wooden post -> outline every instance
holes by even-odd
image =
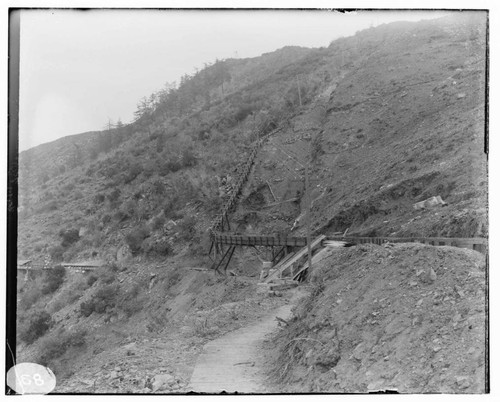
[[[312,268],[313,270],[312,261],[311,238],[311,210],[309,182],[309,177],[308,166],[305,166],[305,182],[306,192],[307,214],[307,238],[308,254],[309,276],[309,282],[311,281],[312,275]]]

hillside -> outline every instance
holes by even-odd
[[[383,247],[367,245],[326,253],[316,267],[314,275],[314,285],[307,300],[296,309],[288,327],[275,337],[268,352],[274,355],[269,374],[282,392],[316,392],[361,393],[391,390],[403,393],[485,393],[487,378],[485,367],[486,352],[485,313],[485,258],[474,251],[446,247],[438,248],[429,246],[389,244]]]
[[[25,283],[18,276],[18,360],[49,363],[61,378],[59,392],[157,392],[151,380],[168,372],[170,385],[162,391],[185,392],[196,359],[206,342],[253,322],[285,303],[285,298],[257,294],[256,282],[267,251],[237,248],[229,269],[237,276],[219,277],[208,271],[210,240],[207,231],[234,183],[238,165],[244,163],[255,141],[269,134],[260,151],[230,219],[233,233],[306,235],[305,165],[311,185],[313,235],[349,232],[352,236],[487,237],[487,157],[485,151],[486,31],[484,13],[459,13],[437,20],[384,24],[332,42],[328,47],[316,49],[288,47],[255,58],[221,60],[139,101],[135,122],[126,125],[119,123],[102,131],[74,135],[22,152],[19,157],[18,257],[55,266],[62,262],[101,260],[107,266],[93,273],[38,273]],[[328,257],[318,271],[307,302],[296,307],[295,321],[276,340],[281,347],[268,368],[278,387],[316,392],[366,392],[373,388],[396,387],[404,392],[481,392],[481,333],[484,329],[484,256],[474,251],[400,244],[393,249],[361,245]],[[369,376],[365,357],[352,361],[349,354],[362,340],[377,353],[378,341],[356,338],[365,328],[365,309],[385,297],[400,309],[376,311],[386,320],[374,324],[380,333],[404,321],[403,331],[387,335],[403,352],[391,369],[397,371],[416,356],[441,368],[442,360],[467,352],[463,345],[451,347],[466,320],[473,324],[474,356],[480,368],[462,374],[460,365],[449,371],[455,376],[475,377],[457,391],[452,378],[443,373],[441,384],[433,384],[426,373],[397,379]],[[328,321],[330,312],[350,324],[335,330],[335,336],[348,339],[337,352],[338,376],[353,379],[336,381],[331,367],[311,362],[326,351],[299,343],[290,353],[289,342],[296,337],[324,339],[319,342],[334,343]],[[440,320],[426,323],[414,342],[430,343],[428,332],[439,331],[449,337],[438,342],[442,354],[430,356],[428,349],[406,348],[407,313],[417,301]],[[413,278],[413,267],[424,270],[432,265],[439,279],[430,285]],[[447,205],[417,210],[412,205],[433,196],[441,196]],[[445,303],[457,296],[444,294],[465,277],[464,295],[451,306]],[[451,324],[445,317],[449,308],[461,314],[450,334],[442,329]],[[338,299],[344,300],[326,311],[322,306]],[[430,389],[415,385],[424,378]],[[369,295],[367,284],[379,283]],[[347,289],[348,298],[338,296]]]
[[[304,192],[302,167],[288,159],[285,152],[310,165],[312,181],[325,193],[313,206],[315,231],[325,233],[349,230],[351,234],[450,236],[483,236],[487,233],[486,214],[486,173],[483,126],[484,119],[485,61],[484,32],[473,17],[462,16],[443,20],[408,24],[390,24],[335,41],[327,48],[309,50],[289,48],[254,59],[227,61],[228,80],[224,96],[213,99],[222,86],[212,83],[207,90],[212,99],[207,103],[194,94],[199,103],[184,117],[160,115],[163,103],[136,123],[104,132],[72,136],[20,153],[20,200],[19,252],[26,258],[38,258],[50,251],[61,259],[61,250],[53,250],[60,242],[58,229],[76,229],[88,233],[70,250],[65,250],[64,260],[90,257],[89,248],[104,255],[112,247],[118,248],[124,243],[123,234],[130,228],[159,216],[184,213],[172,198],[190,199],[200,215],[198,221],[211,218],[217,211],[220,177],[231,173],[244,156],[257,128],[262,134],[286,120],[284,128],[268,142],[259,158],[252,185],[268,201],[271,196],[262,185],[268,180],[276,197],[282,201]],[[289,230],[302,210],[289,205],[281,205],[258,216],[258,230]],[[439,194],[449,204],[435,213],[416,214],[411,207],[413,203]],[[185,83],[201,81],[217,64],[200,72]],[[301,87],[301,107],[298,100],[297,81]],[[104,233],[108,239],[102,241],[96,232]]]

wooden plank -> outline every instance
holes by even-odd
[[[273,198],[276,203],[277,199],[275,195],[269,182],[270,181],[266,181],[267,184]]]
[[[288,259],[275,267],[276,271],[275,271],[270,275],[266,278],[265,282],[269,282],[279,277],[283,271],[287,269],[293,264],[298,261],[308,253],[308,249],[307,246],[302,248]],[[325,237],[327,236],[321,235],[314,240],[310,245],[313,252],[315,248],[320,247],[323,240],[327,238]]]

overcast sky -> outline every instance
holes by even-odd
[[[184,73],[192,74],[195,68],[201,68],[205,62],[212,62],[216,59],[254,57],[290,45],[313,47],[328,46],[331,41],[339,37],[352,35],[358,30],[393,21],[413,21],[444,16],[444,12],[428,11],[370,11],[342,14],[329,11],[195,11],[99,10],[85,11],[59,10],[23,10],[21,14],[20,82],[20,112],[19,143],[21,151],[64,136],[103,128],[109,119],[115,121],[119,118],[125,123],[131,121],[139,99],[160,89],[166,82],[178,81]]]

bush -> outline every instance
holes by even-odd
[[[82,302],[80,305],[80,313],[85,317],[89,317],[95,309],[95,303],[92,301],[88,301],[86,302]]]
[[[197,160],[195,155],[191,149],[187,148],[183,151],[182,156],[182,166],[187,167],[191,167],[196,165],[197,164]]]
[[[155,195],[163,195],[166,193],[166,189],[164,185],[160,179],[156,179],[152,181],[152,193]]]
[[[87,278],[87,285],[90,287],[99,279],[94,275],[93,274],[91,275]]]
[[[195,227],[196,223],[196,219],[192,216],[185,216],[178,224],[179,235],[182,240],[192,240],[194,237],[196,233]]]
[[[33,287],[24,293],[20,301],[20,305],[23,309],[27,310],[28,309],[39,300],[42,295],[42,294],[41,290],[35,287]]]
[[[317,160],[320,156],[324,154],[323,145],[323,135],[324,134],[320,133],[313,138],[311,145],[311,157],[312,161],[317,161]]]
[[[104,313],[106,309],[115,307],[116,303],[117,296],[118,290],[118,285],[108,285],[101,287],[97,290],[92,299],[87,302],[82,302],[80,305],[80,311],[82,315],[86,317],[90,316],[93,312],[100,313],[98,314]]]
[[[96,204],[100,204],[104,202],[105,198],[105,195],[101,193],[96,195],[95,195],[94,199],[94,203]]]
[[[165,175],[165,172],[170,173],[170,172],[174,173],[181,169],[182,167],[181,161],[180,161],[177,159],[170,159],[165,162],[162,171]]]
[[[64,249],[62,246],[58,245],[56,246],[50,247],[48,250],[50,256],[53,261],[62,261],[63,259]]]
[[[137,313],[143,309],[144,305],[143,300],[138,298],[140,293],[141,285],[145,287],[147,285],[141,284],[135,284],[131,289],[125,290],[122,292],[119,298],[119,305],[121,309],[126,315],[127,317],[131,317],[133,314]]]
[[[173,195],[169,195],[164,203],[163,208],[163,212],[166,218],[174,218],[175,215],[178,215],[177,211],[178,209],[178,205],[180,201],[178,195],[174,194]]]
[[[112,203],[116,202],[119,198],[121,194],[121,191],[118,189],[114,189],[111,193],[107,195],[107,197],[110,203]]]
[[[170,243],[167,239],[163,238],[149,243],[146,239],[143,244],[143,251],[147,257],[159,257],[171,255],[173,251],[172,247]]]
[[[120,209],[121,210],[115,211],[117,212],[113,215],[113,219],[119,223],[125,220],[130,219],[130,216],[125,212]]]
[[[119,211],[123,213],[124,215],[132,218],[137,216],[138,214],[138,205],[136,201],[132,199],[129,199],[123,203]]]
[[[66,334],[61,330],[57,335],[46,340],[45,341],[40,349],[42,351],[39,357],[38,362],[43,365],[47,366],[51,361],[64,355],[69,348],[82,346],[86,344],[86,339],[87,331],[83,329],[80,329]]]
[[[134,255],[141,251],[143,241],[150,235],[150,230],[144,225],[136,229],[134,229],[125,236],[125,241]]]
[[[65,268],[59,265],[49,270],[48,270],[44,281],[44,285],[42,288],[42,294],[46,295],[55,292],[60,287],[64,280],[66,273]]]
[[[36,210],[37,213],[42,213],[47,212],[54,211],[58,209],[58,205],[56,200],[51,200]]]
[[[38,311],[33,313],[29,319],[29,323],[25,331],[22,332],[20,336],[21,340],[22,340],[28,344],[31,344],[37,339],[44,335],[50,328],[53,324],[50,314],[45,311]]]
[[[162,228],[165,223],[166,219],[164,215],[162,214],[163,215],[156,216],[153,220],[151,225],[153,230],[158,230]]]
[[[114,272],[111,269],[107,268],[100,272],[99,279],[101,283],[108,285],[114,282],[116,278],[116,276]]]
[[[61,246],[64,248],[66,248],[72,244],[73,244],[79,240],[79,230],[77,229],[69,229],[67,230],[62,230],[59,232],[59,236],[62,237]]]
[[[125,175],[124,180],[125,184],[127,184],[131,182],[141,173],[142,169],[141,165],[139,163],[135,162],[129,168]]]

